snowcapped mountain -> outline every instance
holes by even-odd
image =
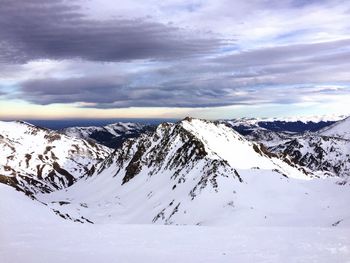
[[[259,145],[248,141],[242,136],[225,125],[196,119],[188,118],[176,124],[166,123],[159,125],[155,132],[151,135],[144,134],[138,138],[127,141],[95,169],[95,173],[85,179],[79,181],[64,191],[59,191],[46,195],[37,195],[38,199],[47,204],[64,218],[85,218],[93,222],[115,221],[121,223],[191,224],[208,224],[222,220],[229,220],[237,200],[244,203],[244,197],[237,197],[236,192],[240,188],[244,196],[249,187],[253,191],[267,191],[282,184],[284,188],[289,180],[298,180],[307,181],[314,178],[313,174],[299,167],[291,165],[272,155]],[[222,214],[221,220],[215,217]],[[231,214],[226,218],[226,213]]]
[[[40,128],[25,122],[0,122],[0,145],[1,149],[0,160],[0,182],[10,185],[21,191],[25,192],[28,196],[40,192],[47,193],[70,186],[80,178],[88,174],[93,172],[94,165],[108,156],[111,150],[106,147],[87,141],[68,137],[68,136],[46,129]]]
[[[2,176],[7,184],[11,177],[12,186],[34,194],[34,197],[62,218],[78,222],[99,223],[136,223],[210,225],[224,224],[245,225],[273,225],[306,224],[331,225],[341,220],[342,224],[349,224],[343,202],[336,204],[336,200],[347,200],[347,193],[339,178],[325,178],[323,172],[313,172],[292,162],[288,158],[269,152],[263,145],[251,142],[225,124],[189,118],[177,123],[163,123],[152,133],[143,133],[137,138],[129,139],[112,153],[99,145],[94,146],[83,140],[73,138],[23,123],[2,123],[2,145],[11,144],[17,152],[15,156],[1,162],[7,162],[15,168],[3,168],[2,174],[7,169],[9,173]],[[319,196],[326,188],[332,192],[332,202]],[[305,200],[305,194],[313,196]],[[26,159],[27,152],[33,157]],[[2,156],[11,156],[10,151]],[[31,142],[29,146],[23,142]],[[10,134],[13,129],[16,133]]]
[[[82,127],[74,127],[66,128],[60,131],[62,133],[68,136],[87,140],[91,140],[95,142],[106,146],[112,148],[116,148],[120,146],[126,139],[138,137],[142,132],[153,131],[154,127],[138,123],[122,122],[112,124],[101,127],[96,126]]]
[[[342,120],[341,120],[319,131],[318,134],[323,136],[334,137],[350,140],[350,117],[347,118]]]

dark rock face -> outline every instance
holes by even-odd
[[[141,159],[146,150],[146,148],[144,144],[141,144],[140,146],[139,144],[135,153],[129,163],[125,169],[125,175],[123,179],[123,184],[127,182],[133,178],[141,171],[142,167],[142,161]]]
[[[71,174],[66,170],[60,167],[60,165],[56,162],[54,162],[53,165],[53,169],[58,173],[62,175],[66,180],[63,181],[67,181],[67,187],[72,185],[76,180],[72,174]]]

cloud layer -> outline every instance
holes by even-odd
[[[141,1],[132,0],[125,3],[107,0],[100,1],[29,0],[25,1],[9,0],[0,0],[0,95],[7,100],[22,100],[38,105],[73,104],[85,107],[104,109],[136,107],[184,107],[189,108],[237,105],[290,104],[301,103],[326,103],[350,95],[350,29],[347,22],[350,6],[346,1],[261,1],[195,0]]]
[[[37,59],[67,59],[78,58],[86,60],[109,62],[139,59],[165,59],[204,55],[209,53],[220,46],[220,40],[190,33],[173,26],[140,19],[119,19],[95,20],[88,18],[76,4],[68,4],[64,1],[46,0],[29,0],[25,1],[11,0],[1,0],[0,17],[0,60],[6,62],[13,62],[22,63]]]

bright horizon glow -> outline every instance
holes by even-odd
[[[338,102],[333,105],[333,108],[338,110],[335,112],[329,112],[329,105],[315,105],[312,103],[306,104],[306,103],[291,105],[278,105],[248,106],[242,105],[211,108],[198,108],[194,109],[188,108],[138,108],[116,109],[85,109],[74,107],[74,105],[66,106],[68,105],[48,105],[44,106],[38,105],[32,105],[24,103],[15,104],[11,103],[2,103],[0,106],[0,120],[20,120],[24,119],[43,120],[86,119],[137,119],[141,118],[146,119],[182,119],[188,116],[198,118],[209,119],[213,120],[220,119],[230,119],[246,117],[249,118],[268,118],[273,117],[277,118],[300,117],[306,117],[315,116],[314,111],[316,108],[319,116],[345,116],[350,115],[346,108],[349,98],[345,98],[342,104]],[[6,108],[12,108],[11,114],[6,113]],[[29,112],[24,115],[23,112]]]

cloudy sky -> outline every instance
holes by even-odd
[[[302,0],[146,0],[0,0],[0,119],[37,118],[104,118],[137,117],[180,118],[188,115],[206,118],[228,118],[248,116],[278,116],[332,114],[350,114],[350,22],[350,1]]]

